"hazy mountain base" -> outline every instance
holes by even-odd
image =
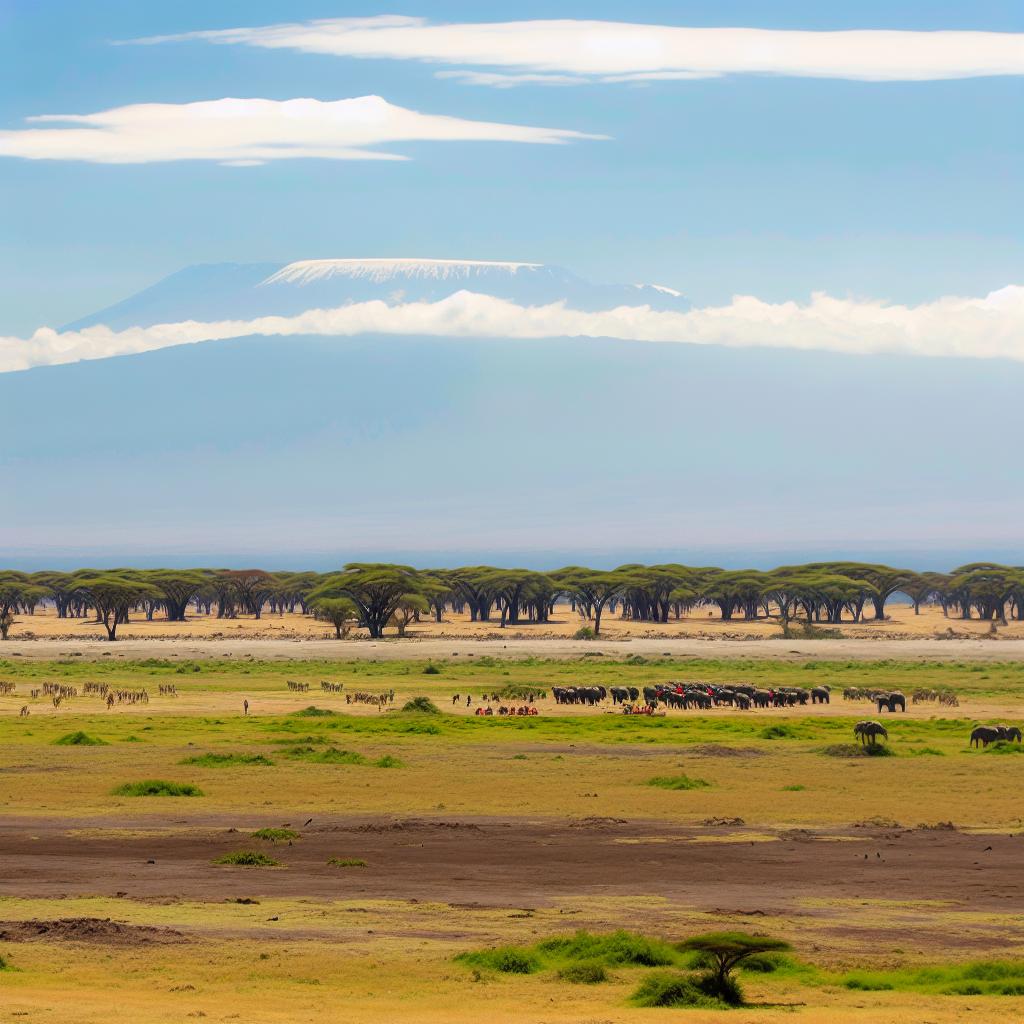
[[[567,553],[586,549],[796,543],[819,547],[826,536],[847,549],[901,537],[918,549],[954,544],[968,526],[980,546],[1008,535],[1004,511],[1024,498],[1024,481],[999,439],[1015,436],[1017,397],[1024,389],[1024,366],[1000,361],[924,359],[577,339],[530,341],[376,337],[296,338],[207,343],[134,356],[0,375],[0,398],[8,426],[0,460],[5,502],[4,555],[73,547],[82,552],[174,551],[187,563],[203,552],[286,557],[293,552],[375,553],[419,549],[486,548],[501,562],[501,551],[558,548]],[[985,441],[935,414],[953,408],[962,422],[985,422]]]

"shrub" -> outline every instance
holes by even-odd
[[[562,980],[575,984],[595,984],[604,982],[608,980],[608,976],[603,966],[597,963],[581,963],[571,965],[558,971],[558,977]]]
[[[1024,745],[1013,742],[1000,740],[984,748],[984,753],[1003,754],[1011,754],[1024,753]]]
[[[328,866],[344,868],[364,868],[368,866],[365,860],[357,858],[340,858],[334,857],[327,862]]]
[[[907,754],[914,757],[921,756],[945,756],[943,751],[930,747],[920,747],[922,748],[908,750]]]
[[[85,746],[108,745],[106,741],[88,734],[82,731],[76,731],[65,735],[53,741],[54,745],[69,746],[76,746],[81,745]]]
[[[190,797],[203,796],[202,790],[191,784],[181,784],[163,780],[154,779],[131,783],[126,783],[114,789],[111,795],[120,796],[140,797],[147,796]]]
[[[787,725],[771,725],[762,729],[760,733],[760,737],[766,739],[797,738],[799,733],[792,727]]]
[[[262,867],[279,866],[279,862],[261,852],[255,851],[242,850],[228,853],[216,859],[213,863],[217,865],[256,867]]]
[[[455,957],[456,961],[472,966],[479,967],[510,974],[529,974],[541,969],[542,965],[538,957],[528,950],[516,947],[507,946],[460,954]]]
[[[319,749],[313,746],[299,744],[286,748],[281,752],[288,757],[301,759],[311,763],[330,764],[367,764],[367,759],[359,753],[340,749],[332,746],[325,749]]]
[[[801,784],[794,784],[782,787],[782,791],[793,792],[803,791],[807,788]]]
[[[597,635],[592,627],[588,626],[583,626],[576,631],[573,635],[573,640],[592,640],[596,639]]]
[[[289,828],[276,828],[270,827],[260,829],[252,833],[252,838],[271,842],[288,841],[300,838],[299,833]]]
[[[404,767],[404,763],[400,759],[396,758],[391,755],[385,755],[373,762],[373,766],[380,768],[399,768]]]
[[[428,662],[422,671],[422,674],[431,675],[441,675],[441,670],[432,663]]]
[[[822,748],[821,753],[826,756],[847,758],[860,757],[885,757],[894,756],[893,752],[886,744],[870,744],[863,746],[856,743],[843,743],[830,745]]]
[[[706,994],[699,986],[695,979],[686,975],[668,972],[660,972],[650,975],[644,979],[631,998],[632,1003],[639,1007],[689,1007],[720,1008],[724,1005],[718,1000]]]
[[[254,766],[273,766],[273,762],[262,754],[212,753],[208,753],[184,759],[179,763],[185,765],[196,765],[206,767]]]
[[[337,713],[329,709],[325,709],[314,706],[309,706],[304,709],[291,713],[295,717],[303,717],[307,718],[316,717],[328,717],[335,716]]]
[[[691,790],[711,787],[711,782],[698,778],[692,778],[684,774],[676,776],[656,776],[647,780],[646,785],[673,791]]]
[[[666,943],[623,930],[603,935],[590,933],[582,930],[571,936],[548,939],[537,944],[537,950],[543,954],[558,959],[579,962],[599,962],[606,965],[666,966],[675,963],[677,958],[674,950]]]
[[[420,696],[414,698],[406,703],[401,710],[404,712],[437,715],[441,713],[435,704],[427,696]]]

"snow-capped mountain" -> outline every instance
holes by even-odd
[[[390,304],[417,301],[436,301],[464,289],[527,305],[543,305],[561,301],[574,308],[593,312],[625,305],[680,310],[690,307],[679,291],[659,285],[594,285],[562,268],[540,264],[467,260],[396,258],[303,260],[285,264],[225,264],[199,265],[185,268],[122,302],[66,326],[72,330],[101,323],[114,329],[193,320],[251,319],[270,315],[293,316],[310,309],[331,308],[379,299]]]

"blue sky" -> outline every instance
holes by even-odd
[[[159,3],[0,0],[0,131],[21,129],[28,115],[95,112],[139,103],[181,103],[235,97],[342,99],[375,94],[404,109],[471,120],[562,129],[611,137],[556,146],[495,142],[396,142],[382,148],[411,157],[408,162],[283,160],[256,167],[227,167],[204,161],[115,165],[1,158],[0,335],[63,323],[102,307],[187,264],[223,261],[282,261],[314,257],[407,255],[538,261],[566,265],[597,281],[653,280],[678,287],[697,303],[714,304],[744,292],[772,301],[806,297],[815,290],[917,303],[948,294],[977,295],[1024,279],[1024,134],[1019,129],[1024,76],[914,82],[877,82],[745,74],[689,81],[492,89],[434,76],[440,65],[397,59],[360,59],[194,41],[148,46],[111,46],[111,40],[312,19],[402,14],[448,23],[481,20],[480,3],[194,2]],[[585,18],[695,27],[1024,31],[1024,6],[1011,2],[939,3],[535,3],[488,3],[486,19]]]

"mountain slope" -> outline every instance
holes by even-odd
[[[248,338],[0,376],[0,398],[7,426],[0,462],[5,522],[0,547],[10,552],[63,546],[156,557],[155,552],[326,552],[334,559],[361,552],[436,550],[471,545],[497,552],[528,548],[684,548],[716,543],[769,544],[784,537],[855,544],[871,538],[905,538],[925,545],[952,528],[959,537],[1009,537],[1024,499],[1024,481],[1000,444],[942,426],[944,409],[984,426],[986,439],[1017,436],[1017,398],[1024,387],[1024,366],[996,361],[844,356],[814,352],[727,349],[593,340],[478,341],[373,336],[366,338]]]
[[[377,299],[388,302],[437,301],[465,288],[530,306],[563,301],[575,308],[590,311],[625,305],[648,305],[660,309],[687,309],[689,304],[675,290],[653,285],[592,285],[564,269],[537,264],[427,259],[334,259],[300,261],[289,264],[218,264],[189,267],[170,276],[122,302],[67,325],[67,331],[102,324],[118,330],[138,326],[194,320],[250,319],[270,315],[292,316],[314,308],[330,308]]]

